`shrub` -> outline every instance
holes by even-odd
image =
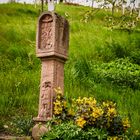
[[[5,131],[4,122],[2,120],[0,123],[0,133],[1,133]]]
[[[9,128],[9,132],[10,131],[15,134],[18,135],[24,135],[28,136],[31,135],[31,130],[33,126],[33,121],[31,116],[27,116],[21,117],[22,116],[18,117],[20,116],[16,117],[15,117],[11,123]]]
[[[103,63],[92,61],[91,61],[84,59],[77,60],[74,65],[73,68],[73,73],[72,73],[75,79],[76,83],[80,82],[79,86],[90,88],[90,87],[93,88],[94,84],[97,83],[106,83],[117,86],[125,87],[129,87],[133,89],[139,89],[140,87],[140,66],[137,64],[132,63],[132,61],[128,58],[120,58],[113,61],[111,61],[107,63]]]
[[[123,58],[110,62],[101,64],[93,65],[93,74],[94,78],[93,79],[97,82],[102,82],[107,81],[113,84],[116,84],[120,86],[128,86],[134,89],[135,89],[140,87],[139,82],[140,84],[140,66],[136,64],[132,64],[128,58],[123,59]]]
[[[128,15],[123,15],[125,16],[118,17],[106,16],[105,19],[107,26],[108,27],[112,29],[122,30],[126,31],[131,32],[137,29],[137,28],[139,21],[137,17],[133,15],[134,16],[129,17]]]
[[[59,87],[56,91],[56,97],[54,103],[54,116],[52,122],[51,121],[52,126],[52,130],[43,137],[43,138],[52,139],[63,139],[67,140],[78,139],[100,139],[107,138],[107,136],[113,137],[117,136],[116,137],[120,136],[122,138],[125,134],[130,126],[130,122],[129,122],[128,118],[122,118],[119,114],[116,107],[116,104],[110,101],[105,102],[101,103],[98,103],[95,98],[91,97],[87,98],[87,97],[75,99],[72,99],[72,104],[67,104],[67,103],[62,93],[60,88]]]
[[[107,135],[105,131],[94,128],[89,129],[85,130],[84,130],[76,125],[76,124],[73,123],[73,121],[68,121],[70,122],[64,122],[58,125],[54,125],[56,126],[52,127],[52,130],[47,133],[47,134],[42,137],[42,139],[49,140],[59,140],[57,139],[66,140],[92,140],[103,139],[107,138]]]

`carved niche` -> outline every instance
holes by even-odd
[[[57,14],[53,12],[46,12],[42,14],[39,19],[38,24],[37,41],[37,45],[36,49],[37,57],[49,57],[51,56],[60,58],[65,59],[67,59],[68,46],[69,38],[69,25],[67,20]]]
[[[39,38],[38,47],[41,51],[42,49],[42,51],[51,49],[53,44],[53,32],[52,34],[53,30],[53,20],[52,16],[48,14],[49,15],[45,15],[41,18],[39,24],[40,22],[39,27],[40,25],[39,32],[39,36],[38,40]]]

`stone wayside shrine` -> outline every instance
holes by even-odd
[[[41,59],[41,74],[40,89],[39,106],[38,115],[34,120],[36,124],[33,128],[32,133],[32,135],[35,140],[39,140],[41,135],[48,131],[49,128],[46,128],[46,122],[52,118],[53,114],[53,100],[55,96],[54,88],[60,87],[64,93],[64,64],[67,59],[68,55],[69,37],[69,26],[68,21],[59,15],[54,12],[43,12],[39,18],[38,23],[36,43],[36,53],[37,57]]]

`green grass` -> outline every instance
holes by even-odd
[[[0,79],[1,99],[0,103],[1,101],[0,109],[1,117],[3,118],[13,115],[11,116],[16,115],[15,113],[16,109],[21,113],[33,114],[37,114],[37,105],[36,101],[38,97],[39,87],[39,61],[35,56],[35,36],[36,22],[38,14],[33,7],[28,5],[10,4],[2,4],[0,7],[1,14],[0,15],[0,28],[1,32],[0,37],[0,60],[1,58],[0,65],[1,72],[0,75]]]
[[[84,96],[95,96],[99,100],[112,100],[116,102],[120,113],[129,117],[132,123],[132,128],[140,131],[140,101],[139,103],[140,95],[140,88],[134,88],[127,86],[122,87],[111,83],[103,79],[101,82],[98,82],[98,75],[93,75],[93,66],[105,63],[109,64],[109,63],[121,58],[129,58],[132,64],[140,65],[140,32],[134,30],[133,32],[118,30],[113,30],[107,27],[107,23],[105,20],[106,14],[110,15],[111,13],[101,10],[94,14],[91,15],[85,24],[84,20],[91,8],[80,6],[74,6],[59,4],[61,5],[56,5],[56,11],[69,20],[70,26],[70,35],[69,58],[65,65],[65,94],[68,100],[73,97]],[[0,100],[0,119],[4,121],[8,119],[10,122],[11,116],[18,116],[22,114],[36,116],[38,109],[39,86],[40,78],[40,60],[35,55],[35,39],[37,20],[39,15],[40,7],[35,8],[34,5],[12,4],[0,4],[0,91],[1,95]],[[139,23],[136,29],[140,29]]]

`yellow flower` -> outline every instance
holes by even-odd
[[[116,109],[114,108],[108,108],[107,116],[111,117],[109,116],[115,116],[117,113]]]
[[[137,130],[133,133],[137,136],[139,136],[140,134],[140,132]]]
[[[61,114],[62,113],[58,111],[60,110],[54,110],[54,114],[57,115]]]
[[[68,110],[68,115],[74,116],[75,114],[75,112],[71,109]]]
[[[60,101],[61,97],[60,95],[59,95],[57,95],[57,99],[59,99]]]
[[[91,100],[93,101],[91,102],[93,107],[95,105],[96,105],[97,102],[95,98]]]
[[[123,138],[115,136],[113,137],[108,137],[107,140],[123,140]]]
[[[108,107],[115,108],[116,104],[116,103],[111,102],[113,101],[105,101],[107,102],[103,102],[103,107]]]
[[[129,128],[130,127],[130,123],[128,119],[129,118],[126,118],[123,120],[123,124],[124,128]]]
[[[85,98],[85,103],[91,106],[95,106],[97,102],[95,99],[96,98],[89,97],[91,98]]]
[[[60,87],[59,87],[55,89],[54,89],[57,95],[63,95],[62,91]]]
[[[109,103],[105,102],[103,102],[103,107],[109,107]]]
[[[54,114],[57,115],[61,114],[62,112],[62,107],[54,107]]]
[[[55,106],[61,106],[61,102],[58,100],[57,99],[54,103]]]
[[[99,117],[103,114],[103,110],[101,108],[97,107],[95,107],[92,113],[92,117],[96,118],[95,119]]]
[[[81,117],[76,120],[76,124],[82,128],[83,128],[83,127],[86,122],[86,120],[85,120]]]
[[[65,101],[63,101],[63,105],[65,109],[66,107],[67,102]]]
[[[79,104],[81,104],[83,101],[80,97],[75,101]]]

